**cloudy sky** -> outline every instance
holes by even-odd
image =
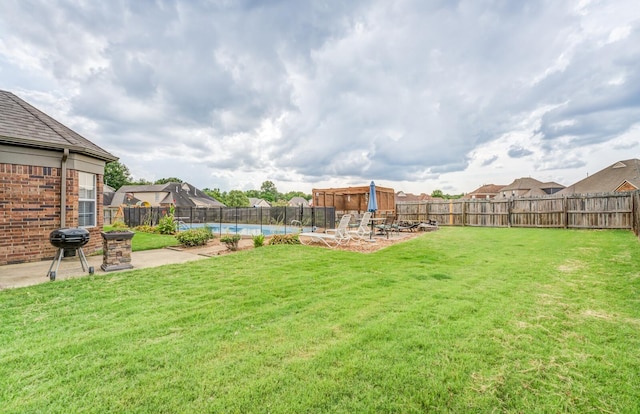
[[[468,193],[483,184],[507,184],[520,177],[571,184],[619,160],[640,157],[640,9],[637,0],[581,1],[440,0],[300,1],[211,0],[207,1],[119,0],[100,1],[0,0],[0,89],[11,91],[120,158],[135,178],[156,179],[175,176],[201,188],[258,189],[263,181],[272,180],[281,192],[326,187],[367,185],[371,181],[408,192]]]

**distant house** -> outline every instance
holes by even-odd
[[[115,192],[110,206],[115,207],[126,205],[134,205],[148,207],[224,207],[224,205],[212,197],[188,183],[181,183],[173,182],[169,183],[152,185],[131,185],[123,186]]]
[[[291,207],[309,207],[309,203],[306,199],[302,197],[296,196],[297,197],[293,197],[288,201],[287,205]]]
[[[251,207],[261,208],[271,207],[271,204],[267,201],[263,199],[259,198],[255,198],[249,197],[249,202]]]
[[[559,194],[582,194],[597,193],[620,192],[634,191],[640,189],[640,160],[636,159],[628,159],[630,160],[619,161],[578,182],[563,189]]]
[[[466,194],[461,198],[466,199],[492,199],[501,194],[500,192],[502,188],[507,187],[504,185],[486,184],[467,194]]]
[[[56,250],[49,241],[49,232],[62,227],[82,227],[90,232],[90,240],[83,248],[86,254],[95,252],[102,247],[101,231],[103,224],[103,180],[105,164],[119,159],[10,92],[0,91],[0,230],[0,265],[33,261],[53,258]]]
[[[565,187],[563,185],[553,182],[549,182],[545,183],[529,177],[523,177],[515,180],[510,184],[500,189],[498,197],[506,198],[513,197],[533,197],[550,195],[557,193]]]
[[[425,193],[418,195],[411,193],[406,193],[403,191],[398,191],[395,195],[395,202],[400,204],[404,203],[417,202],[432,200],[435,198]]]

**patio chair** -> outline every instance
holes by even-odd
[[[351,239],[351,236],[348,231],[348,227],[351,217],[350,213],[342,216],[337,229],[328,229],[325,233],[311,232],[299,233],[298,237],[302,244],[307,244],[321,242],[330,247],[335,247],[339,245],[348,243]]]
[[[393,232],[398,232],[397,226],[394,225],[395,219],[396,217],[393,215],[388,215],[385,217],[385,221],[381,224],[375,225],[378,230],[380,234],[386,235],[387,238],[389,238],[389,234]]]
[[[353,238],[361,240],[370,237],[372,230],[370,226],[371,225],[370,221],[372,214],[371,212],[365,212],[362,217],[358,226],[356,229],[350,230],[348,232]]]

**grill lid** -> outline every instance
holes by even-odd
[[[51,244],[59,248],[76,248],[81,247],[88,243],[90,236],[89,231],[83,228],[61,228],[51,232],[49,238]]]

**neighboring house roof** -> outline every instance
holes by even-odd
[[[288,206],[300,206],[307,207],[309,206],[309,202],[304,198],[299,196],[296,196],[291,198],[288,202]]]
[[[543,184],[540,188],[547,190],[560,190],[565,188],[565,186],[561,184],[554,182],[546,182],[548,183],[543,183]]]
[[[263,199],[259,198],[257,198],[249,197],[249,202],[251,207],[271,207],[271,204],[267,201]]]
[[[560,191],[559,194],[581,194],[598,193],[617,192],[632,191],[640,188],[640,159],[630,159],[617,162],[573,184]]]
[[[115,194],[111,203],[112,206],[118,206],[124,204],[130,204],[133,199],[140,201],[147,202],[153,205],[172,204],[179,207],[223,207],[224,205],[195,187],[187,183],[165,183],[167,184],[145,185],[131,185],[121,187]],[[153,200],[147,199],[153,195]]]
[[[516,196],[520,197],[541,196],[545,196],[556,192],[563,187],[561,184],[550,182],[545,183],[530,177],[524,177],[515,180],[510,184],[500,189],[500,191],[505,197]]]
[[[510,184],[502,188],[501,191],[520,190],[528,190],[536,188],[541,188],[542,182],[532,178],[528,177],[522,177],[524,178],[519,178],[515,180]]]
[[[488,198],[486,197],[492,198],[496,196],[500,193],[501,189],[505,187],[505,185],[486,184],[473,191],[461,197],[466,199],[477,198]]]
[[[421,193],[420,195],[416,195],[411,193],[406,193],[402,191],[398,191],[395,196],[396,203],[411,202],[415,202],[426,201],[434,198],[425,193]]]
[[[115,189],[104,183],[103,188],[103,205],[107,206],[111,205],[111,202],[115,194]]]
[[[59,150],[68,149],[72,152],[87,155],[108,162],[115,161],[119,159],[93,143],[29,104],[12,93],[0,90],[0,143],[26,147]]]
[[[112,203],[111,205],[112,207],[121,205],[130,206],[138,206],[142,205],[143,201],[137,198],[132,194],[134,193],[125,193],[123,199],[121,203],[116,203],[115,199],[114,198],[120,193],[116,193],[112,199]]]

